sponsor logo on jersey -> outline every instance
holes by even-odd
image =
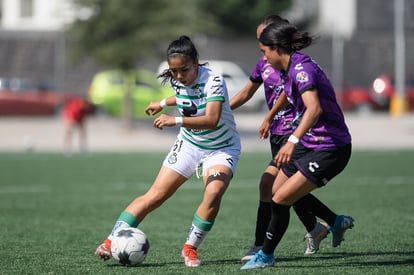
[[[297,70],[302,70],[303,68],[303,67],[302,63],[299,63],[295,65],[294,69]]]
[[[307,72],[303,71],[299,72],[296,76],[296,80],[301,83],[306,82],[309,80],[309,77]]]

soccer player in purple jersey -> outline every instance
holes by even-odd
[[[264,121],[260,128],[267,129],[265,133],[270,132],[270,140],[272,158],[262,175],[259,185],[259,206],[257,212],[255,235],[255,239],[254,243],[240,260],[244,261],[248,261],[262,248],[266,232],[271,216],[272,185],[279,169],[273,160],[279,150],[287,141],[290,135],[293,131],[292,123],[295,117],[295,112],[292,104],[288,104],[285,108],[277,113],[272,119]],[[241,106],[250,99],[261,85],[264,84],[264,94],[268,108],[271,110],[283,90],[283,86],[280,75],[280,71],[273,69],[263,56],[257,63],[250,76],[250,79],[243,89],[232,98],[229,105],[234,109]],[[329,226],[324,222],[317,221],[315,215],[306,209],[306,204],[316,205],[325,213],[322,217],[329,217],[332,221],[337,215],[310,193],[307,198],[293,205],[295,211],[301,221],[304,225],[307,231],[304,239],[306,242],[305,254],[315,254],[319,249],[320,243],[326,236],[329,232]],[[290,22],[277,15],[269,15],[258,25],[256,33],[258,40],[263,29],[268,25],[272,23],[276,23],[281,24]],[[341,239],[333,245],[338,246],[342,240]],[[302,147],[299,143],[297,147]]]
[[[280,149],[273,160],[280,169],[273,184],[271,206],[271,220],[266,231],[266,235],[262,249],[240,269],[254,269],[272,266],[275,260],[274,253],[288,226],[290,217],[289,209],[292,205],[305,204],[307,209],[318,217],[326,215],[320,207],[309,203],[310,192],[325,185],[345,168],[351,156],[351,137],[342,112],[336,101],[335,92],[325,74],[315,61],[298,51],[312,44],[313,38],[306,32],[300,32],[294,25],[271,23],[262,32],[259,39],[260,48],[264,55],[265,59],[274,69],[279,70],[284,90],[276,103],[265,117],[264,124],[269,123],[277,113],[290,103],[295,110],[294,129],[288,140]],[[346,216],[330,216],[322,217],[330,226],[333,237],[332,245],[343,239],[344,232],[353,226],[353,218]],[[268,128],[262,126],[260,130],[263,137],[268,136]]]

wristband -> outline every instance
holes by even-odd
[[[299,141],[299,139],[297,137],[292,134],[292,135],[289,136],[288,141],[291,142],[296,145]]]
[[[163,108],[167,106],[166,101],[166,99],[162,99],[159,103],[162,109]]]
[[[183,118],[181,117],[175,117],[175,121],[176,125],[181,126],[183,122]]]

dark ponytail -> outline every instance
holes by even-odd
[[[265,28],[260,36],[259,40],[263,45],[271,47],[272,49],[277,48],[284,54],[290,54],[295,51],[301,50],[307,47],[312,44],[313,38],[306,32],[300,32],[294,25],[288,24],[280,24],[272,23]]]
[[[297,31],[299,32],[294,33],[292,38],[291,47],[293,50],[297,51],[305,48],[311,45],[313,41],[313,37],[309,36],[308,32],[301,32]]]

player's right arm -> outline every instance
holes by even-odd
[[[174,96],[173,96],[166,98],[159,102],[150,102],[148,106],[146,107],[145,111],[147,115],[154,115],[158,113],[164,108],[161,104],[165,104],[165,106],[175,106],[176,104],[176,97]],[[162,103],[160,102],[165,101]]]
[[[256,83],[249,80],[243,88],[234,96],[230,99],[230,106],[232,110],[233,110],[241,106],[249,100],[250,100],[257,90],[260,87],[261,83]]]
[[[268,137],[271,124],[276,114],[285,108],[289,103],[287,99],[284,91],[283,90],[275,103],[272,108],[265,116],[265,117],[259,129],[259,136],[262,140]]]

